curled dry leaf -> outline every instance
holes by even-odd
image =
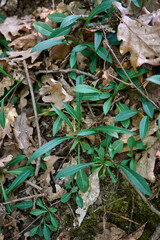
[[[12,155],[8,155],[8,156],[0,158],[0,168],[4,167],[5,165],[5,163],[7,163],[11,161],[13,157]]]
[[[10,89],[10,85],[11,87],[14,83],[14,80],[6,76],[4,77],[3,78],[0,82],[0,96],[1,98],[4,94],[4,89],[6,88],[8,91]]]
[[[54,103],[55,107],[59,108],[57,109],[62,109],[64,108],[62,103],[64,102],[68,102],[72,101],[73,97],[66,92],[63,88],[61,83],[55,80],[50,76],[45,79],[49,84],[44,85],[39,91],[40,91],[40,95],[45,95],[42,98],[43,101],[45,102]],[[48,96],[45,96],[46,95]]]
[[[82,197],[83,201],[83,208],[78,207],[76,211],[76,214],[80,215],[77,217],[78,223],[79,227],[80,226],[87,212],[89,206],[93,204],[97,199],[99,195],[100,191],[100,186],[99,179],[98,175],[99,169],[95,171],[89,176],[89,187],[86,193],[79,192],[81,193],[78,194]],[[76,225],[76,222],[74,222],[74,225]]]
[[[119,41],[122,40],[122,42],[120,46],[120,53],[123,55],[128,52],[130,52],[130,58],[131,64],[135,70],[139,66],[143,64],[148,64],[156,66],[160,66],[160,47],[159,49],[160,41],[159,35],[160,27],[160,23],[159,19],[160,11],[159,9],[158,11],[153,13],[152,16],[149,12],[149,14],[145,14],[140,17],[136,20],[131,19],[127,16],[123,16],[122,21],[123,22],[119,24],[118,29],[117,38]]]
[[[24,86],[22,90],[20,92],[20,104],[17,106],[22,109],[27,105],[27,101],[25,97],[28,96],[29,93],[28,86]]]
[[[33,150],[34,150],[30,141],[30,139],[32,139],[33,128],[31,128],[28,124],[28,120],[25,113],[20,114],[22,115],[18,115],[18,116],[15,120],[13,132],[20,149],[22,149],[24,153],[28,156],[31,156],[32,152],[33,154]]]
[[[143,224],[142,226],[132,233],[120,239],[121,240],[138,240],[142,235],[146,224]]]
[[[18,36],[20,35],[19,31],[21,30],[25,30],[26,31],[27,29],[31,29],[32,17],[30,16],[25,16],[24,18],[18,19],[17,16],[12,16],[14,17],[10,17],[6,18],[4,22],[0,24],[0,31],[3,35],[5,38],[5,39],[10,41],[12,40],[12,36]]]
[[[29,35],[25,35],[16,39],[13,41],[7,46],[12,47],[15,49],[13,50],[18,50],[22,49],[23,50],[27,50],[28,48],[32,48],[36,45],[37,41],[37,39],[36,35],[32,34],[27,34]]]
[[[41,52],[42,51],[31,53],[32,48],[30,48],[24,51],[7,51],[7,55],[9,55],[9,59],[13,59],[11,60],[15,62],[26,60],[25,59],[31,58],[31,63],[32,63],[37,59]]]

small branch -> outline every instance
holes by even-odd
[[[94,76],[94,75],[77,69],[60,69],[58,70],[40,70],[36,72],[36,76],[37,75],[41,73],[46,73],[44,74],[53,73],[65,73],[67,74],[73,72],[79,75],[83,74],[95,80],[98,80],[98,77]]]
[[[23,64],[25,71],[25,72],[27,79],[29,87],[32,100],[33,107],[35,118],[36,127],[37,131],[38,141],[38,146],[40,147],[42,145],[41,140],[40,129],[38,120],[38,116],[36,108],[35,99],[33,90],[30,77],[29,74],[29,73],[26,62],[27,61],[23,60]],[[41,159],[40,156],[37,160],[36,167],[35,175],[37,178],[38,174],[40,167],[40,163]]]
[[[160,217],[160,211],[157,210],[148,200],[143,194],[141,191],[136,188],[136,187],[127,176],[120,168],[119,170],[120,172],[124,177],[132,186],[135,190],[140,196],[142,199],[147,205],[150,210],[154,213]]]
[[[105,213],[113,215],[121,218],[128,221],[137,225],[142,225],[126,217],[120,215],[116,213],[114,213],[110,211],[105,211]]]
[[[47,195],[46,193],[41,193],[43,194],[38,194],[34,195],[21,198],[16,199],[6,202],[0,203],[4,205],[11,204],[17,202],[22,201],[33,198],[43,197]]]
[[[153,104],[156,108],[157,109],[159,109],[158,105],[152,100],[144,93],[134,84],[129,76],[120,62],[113,50],[110,46],[106,38],[106,36],[104,33],[105,38],[104,42],[114,57],[122,69],[124,73],[130,82],[132,86],[134,86],[135,89],[144,97]]]

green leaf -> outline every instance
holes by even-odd
[[[124,172],[128,177],[131,181],[136,187],[138,189],[145,194],[149,196],[153,196],[152,195],[151,191],[147,183],[143,177],[131,169],[125,166],[123,166],[119,164],[117,164]]]
[[[1,107],[0,116],[0,123],[3,129],[5,128],[5,120],[4,107],[4,98],[1,103]]]
[[[88,85],[81,84],[77,86],[72,89],[74,91],[80,93],[97,93],[101,94],[103,93],[99,90],[93,87]]]
[[[78,121],[79,121],[77,115],[75,111],[69,104],[65,103],[63,103],[64,106],[67,112],[74,118]]]
[[[68,193],[64,194],[61,198],[61,202],[65,203],[65,202],[69,201],[70,198],[72,193]]]
[[[145,112],[150,118],[153,118],[154,112],[154,108],[152,104],[152,103],[147,100],[146,100],[143,98],[141,98],[142,102],[142,105]]]
[[[65,17],[60,26],[60,28],[63,27],[69,26],[73,24],[74,23],[76,23],[74,22],[80,18],[82,17],[79,15],[69,15],[71,16],[67,16],[66,19]]]
[[[77,193],[76,196],[76,203],[78,207],[83,208],[83,199],[81,197],[81,195],[80,197]]]
[[[78,187],[76,186],[75,185],[72,189],[71,193],[76,193],[78,191]]]
[[[31,51],[31,53],[39,51],[42,51],[52,47],[56,45],[58,45],[64,43],[64,41],[55,39],[50,39],[43,41],[34,46],[34,47]]]
[[[89,184],[88,176],[86,174],[84,170],[85,169],[82,169],[78,171],[77,174],[76,182],[78,187],[79,187],[80,191],[84,193],[88,190]]]
[[[30,210],[30,214],[34,215],[35,216],[41,215],[47,212],[47,210],[43,209],[36,209],[31,211]]]
[[[47,152],[54,148],[58,145],[62,143],[64,141],[72,138],[74,138],[70,136],[68,137],[62,137],[54,139],[41,146],[40,148],[35,151],[29,159],[27,163],[28,166],[32,161],[41,156]]]
[[[33,207],[33,201],[24,201],[22,202],[12,206],[13,208],[26,209]]]
[[[93,164],[94,163],[87,163],[83,164],[79,164],[70,166],[62,170],[56,175],[55,179],[68,176],[72,175],[76,173],[82,169]]]
[[[127,129],[115,126],[98,126],[100,127],[91,128],[87,130],[99,131],[106,132],[106,133],[111,132],[124,133],[136,135],[136,133]],[[78,133],[77,135],[79,135]]]
[[[8,202],[8,198],[5,190],[3,184],[1,180],[1,188],[4,200],[6,201],[4,202]],[[6,205],[8,213],[11,213],[12,209],[11,210],[11,205],[9,204]]]
[[[76,52],[72,52],[70,58],[70,67],[73,68],[75,66],[77,58],[77,56]]]
[[[135,4],[134,5],[140,8],[142,4],[142,0],[133,0],[131,1]]]
[[[53,29],[47,24],[43,22],[34,22],[33,25],[36,31],[42,34],[42,35],[49,36],[50,36],[50,35],[53,31]]]
[[[77,52],[82,51],[88,47],[83,44],[80,44],[78,45],[72,49],[72,52]]]
[[[132,136],[128,138],[127,143],[131,151],[132,151],[132,150],[135,145],[135,138]]]
[[[140,136],[142,140],[144,139],[149,129],[149,118],[150,117],[146,116],[142,118],[140,124],[139,128]]]
[[[32,170],[32,175],[35,169],[33,168],[35,167],[27,166],[25,167],[19,168],[7,171],[6,169],[5,172],[6,173],[10,173],[19,175],[27,170]]]
[[[10,194],[13,189],[14,189],[27,179],[27,177],[28,177],[33,173],[33,169],[29,169],[23,172],[17,177],[16,178],[12,183],[7,190],[7,195]]]
[[[45,240],[50,240],[51,239],[50,236],[50,231],[47,225],[44,223],[43,232],[43,233]]]
[[[112,2],[115,0],[111,0],[104,2],[95,7],[91,12],[88,17],[83,27],[83,29],[84,29],[94,16],[102,12],[103,12],[112,7]]]
[[[49,213],[51,220],[52,225],[57,229],[58,227],[58,222],[56,218],[51,215],[53,214]]]
[[[29,231],[29,236],[31,237],[35,235],[36,234],[39,227],[39,225],[33,228]]]
[[[156,84],[160,85],[160,75],[155,75],[153,76],[152,76],[146,79],[147,80]]]
[[[49,37],[50,38],[48,39],[53,38],[61,36],[64,36],[68,34],[71,30],[71,28],[67,26],[67,27],[62,28],[58,28],[52,31],[52,32]]]
[[[115,117],[114,121],[123,121],[128,119],[132,117],[141,111],[135,110],[128,110],[120,113]]]
[[[100,46],[99,47],[96,52],[97,55],[105,61],[106,60],[108,62],[112,63],[112,59],[110,54],[108,54],[108,52],[104,47]],[[107,55],[107,60],[106,58]]]
[[[58,117],[55,121],[53,125],[52,131],[54,137],[58,131],[60,127],[62,122],[62,118]]]
[[[96,134],[96,132],[97,131],[88,129],[84,129],[80,131],[77,135],[79,136],[83,136],[92,135]]]
[[[74,131],[73,127],[71,123],[63,112],[57,108],[52,104],[51,103],[52,107],[57,114],[70,128]]]
[[[114,149],[114,154],[115,154],[121,151],[123,147],[123,141],[121,140],[117,140],[113,142],[115,143],[112,144],[113,151]]]
[[[56,12],[57,13],[53,13],[48,16],[48,18],[52,21],[56,22],[57,23],[61,22],[65,19],[64,18],[68,17],[66,15],[62,13]]]
[[[131,169],[135,171],[136,167],[136,161],[132,158],[129,165]]]
[[[36,202],[36,206],[37,204],[38,206],[44,208],[42,209],[47,210],[47,207],[44,205],[43,204],[40,198],[37,198]]]
[[[98,31],[94,33],[94,45],[95,51],[97,51],[99,47],[102,40],[102,33]]]
[[[64,183],[64,186],[68,189],[72,189],[72,186],[68,183]]]
[[[129,107],[126,105],[119,102],[118,104],[116,103],[117,108],[118,108],[119,113],[122,112],[127,111],[125,110],[129,110]],[[130,119],[128,119],[124,121],[121,121],[121,123],[124,128],[128,128],[130,123]]]
[[[7,162],[6,167],[9,166],[11,166],[22,161],[22,160],[26,158],[26,155],[22,155],[18,156],[13,159],[8,163]]]
[[[111,106],[112,98],[113,97],[109,98],[104,104],[103,107],[103,111],[106,116]]]
[[[97,67],[97,56],[96,55],[92,58],[91,59],[90,68],[90,72],[93,73],[94,73]]]
[[[83,95],[82,99],[84,100],[97,101],[102,99],[106,99],[110,97],[111,94],[106,92],[104,93],[100,93],[102,94],[96,93],[87,93]]]

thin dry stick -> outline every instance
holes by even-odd
[[[121,218],[128,221],[133,223],[137,225],[141,225],[140,224],[126,217],[120,215],[116,213],[114,213],[110,211],[105,211],[105,215],[107,213]]]
[[[155,109],[159,109],[158,105],[152,100],[144,93],[134,84],[129,76],[122,65],[114,52],[110,46],[106,38],[105,34],[104,33],[105,38],[104,42],[114,57],[122,69],[124,73],[134,88],[143,96],[149,101],[157,108]]]
[[[38,116],[36,108],[35,99],[33,90],[30,78],[29,73],[26,62],[27,61],[23,60],[23,64],[25,71],[25,72],[27,79],[31,95],[33,107],[35,118],[36,127],[37,131],[38,141],[38,146],[40,147],[42,145],[41,140],[40,129],[39,127]],[[36,168],[35,175],[37,178],[38,174],[39,171],[41,158],[40,157],[37,159]]]
[[[47,195],[46,193],[41,193],[43,194],[38,194],[34,195],[21,198],[16,199],[6,202],[1,203],[1,204],[6,205],[7,204],[11,204],[17,202],[22,201],[33,198],[43,197]]]
[[[143,194],[141,191],[136,188],[136,187],[127,176],[120,168],[119,170],[120,172],[124,177],[132,186],[140,196],[147,205],[152,212],[153,212],[160,217],[160,211],[157,210],[148,200]]]
[[[60,69],[58,70],[40,70],[36,72],[36,76],[37,75],[41,73],[46,73],[44,74],[53,73],[65,73],[67,74],[73,72],[77,73],[79,75],[83,74],[95,80],[99,80],[97,79],[99,78],[89,73],[76,69]]]

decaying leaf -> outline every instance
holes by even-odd
[[[31,58],[31,63],[32,63],[37,59],[41,52],[41,51],[31,53],[32,48],[30,48],[24,51],[9,51],[8,50],[7,55],[9,55],[9,59],[11,59],[15,62],[22,61],[26,59]]]
[[[18,104],[19,108],[23,109],[27,104],[27,101],[25,97],[28,96],[29,93],[28,86],[24,86],[20,93],[20,102],[19,106]]]
[[[142,235],[146,224],[143,224],[142,226],[132,233],[120,239],[123,240],[138,240]]]
[[[20,149],[22,149],[25,154],[29,156],[33,153],[33,148],[31,151],[31,147],[32,145],[30,141],[30,140],[32,137],[33,132],[33,128],[32,128],[28,125],[28,121],[25,113],[20,114],[22,115],[17,115],[19,116],[15,119],[14,130],[14,135],[18,144]]]
[[[4,35],[5,39],[10,41],[12,40],[12,36],[18,36],[20,35],[19,31],[22,30],[26,30],[31,28],[32,18],[31,16],[25,16],[24,18],[20,19],[17,18],[17,16],[12,16],[14,17],[10,17],[6,18],[4,22],[0,24],[0,32]]]
[[[43,78],[43,80],[47,81],[49,84],[44,85],[39,91],[40,91],[40,95],[45,95],[42,98],[43,101],[45,102],[54,103],[55,106],[60,109],[63,109],[64,107],[62,103],[65,102],[69,102],[73,100],[73,97],[66,92],[63,88],[61,83],[55,80],[50,76],[47,76],[47,78]],[[46,95],[48,96],[45,96]]]
[[[78,223],[79,227],[80,226],[87,212],[89,206],[93,204],[97,199],[99,195],[100,191],[99,179],[98,174],[99,170],[95,170],[89,177],[89,187],[86,193],[79,192],[81,193],[78,194],[82,197],[83,201],[83,208],[78,207],[76,211],[76,214],[80,215],[77,217]],[[76,225],[76,222],[74,222],[74,225]]]
[[[20,49],[27,50],[29,48],[33,48],[36,44],[37,43],[37,39],[36,35],[30,34],[26,35],[25,35],[16,39],[13,41],[7,46],[15,48],[13,49],[15,50],[22,50]]]
[[[15,83],[13,82],[15,81],[10,78],[6,76],[7,77],[3,77],[3,78],[0,82],[0,97],[4,95],[4,89],[6,88],[8,91],[10,89],[10,85],[11,86]]]
[[[0,158],[0,168],[4,167],[6,163],[10,162],[12,160],[13,156],[12,155],[8,155],[8,156]]]
[[[160,23],[159,18],[160,10],[158,10],[152,14],[148,13],[141,16],[136,20],[134,20],[127,16],[123,16],[122,21],[123,22],[119,24],[118,29],[117,38],[118,40],[122,40],[122,42],[120,46],[120,53],[123,55],[128,52],[130,52],[130,57],[131,65],[134,67],[135,71],[137,67],[142,65],[143,63],[148,64],[156,66],[160,66],[160,47],[159,49],[160,43],[159,37],[160,27]]]

